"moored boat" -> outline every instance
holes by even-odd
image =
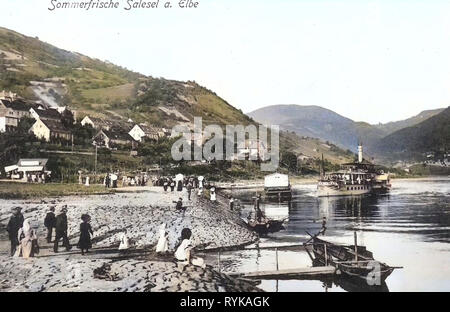
[[[283,224],[286,219],[280,220],[276,220],[268,218],[265,214],[260,207],[261,199],[261,195],[257,195],[254,199],[254,209],[248,216],[246,222],[249,227],[263,237],[269,233],[277,232],[284,229]]]
[[[390,177],[389,173],[380,172],[380,173],[376,175],[373,184],[373,192],[378,193],[387,193],[389,192],[391,188]]]
[[[279,200],[277,201],[289,200],[292,198],[292,194],[291,185],[289,180],[289,176],[285,174],[275,173],[266,176],[264,180],[264,188],[266,196],[269,200]]]
[[[387,277],[398,267],[392,267],[384,263],[374,259],[372,252],[368,251],[365,246],[358,246],[356,243],[356,233],[355,236],[355,245],[341,245],[332,243],[318,238],[317,235],[313,236],[308,233],[311,237],[311,244],[315,262],[325,266],[332,265],[342,274],[350,278],[354,278],[363,281],[367,282],[368,285],[379,285],[384,282]]]

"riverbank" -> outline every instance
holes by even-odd
[[[257,236],[247,228],[238,215],[220,203],[213,205],[206,199],[193,195],[192,201],[188,200],[186,191],[180,192],[164,192],[161,187],[150,187],[149,191],[141,193],[114,194],[93,196],[72,196],[49,199],[31,200],[0,200],[0,291],[255,291],[259,289],[244,281],[234,279],[215,271],[209,264],[205,269],[191,266],[184,268],[179,266],[174,260],[172,255],[178,242],[182,228],[192,229],[192,243],[198,250],[225,248],[249,244],[257,240]],[[92,218],[91,224],[94,230],[93,247],[88,256],[82,256],[75,247],[69,252],[52,253],[52,245],[45,241],[45,231],[43,223],[48,207],[54,206],[68,205],[68,234],[72,244],[76,244],[79,234],[80,215],[87,212]],[[25,218],[29,218],[38,224],[38,233],[41,252],[38,257],[28,260],[8,257],[9,245],[5,233],[5,227],[10,214],[11,208],[20,205]],[[162,257],[154,254],[154,248],[159,236],[159,229],[162,223],[166,223],[169,236],[170,255]],[[125,229],[132,245],[128,253],[119,253],[117,249],[121,236]],[[186,213],[176,211],[174,201],[182,197],[187,208]]]
[[[115,192],[111,189],[107,189],[101,185],[92,185],[88,187],[84,185],[76,184],[62,184],[58,183],[38,184],[15,182],[10,182],[0,181],[0,198],[5,199],[21,199],[40,198],[64,196],[71,196],[80,195],[80,196],[109,194]]]

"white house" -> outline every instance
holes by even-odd
[[[67,140],[65,141],[71,140],[71,136],[72,136],[70,131],[64,127],[61,121],[49,120],[45,120],[37,119],[36,121],[30,129],[29,132],[33,133],[38,139],[43,139],[48,142],[56,140]]]
[[[5,132],[13,128],[17,127],[21,118],[25,117],[29,117],[30,113],[29,112],[29,106],[22,99],[18,99],[14,97],[10,98],[3,95],[0,99],[0,132]]]
[[[2,91],[0,94],[0,132],[5,132],[13,128],[18,126],[20,118],[24,117],[29,116],[29,108],[23,100],[17,96],[17,94],[10,92]]]
[[[125,146],[129,145],[132,149],[134,146],[134,142],[132,137],[127,133],[118,129],[108,130],[102,129],[94,136],[93,140],[93,144],[100,147],[105,147],[109,149],[120,146]]]
[[[134,140],[138,142],[142,142],[144,140],[154,140],[156,141],[161,137],[165,135],[164,131],[162,129],[140,124],[142,125],[136,125],[130,130],[129,134]]]
[[[110,130],[111,126],[112,125],[103,120],[102,119],[88,116],[85,116],[80,122],[82,126],[90,125],[91,126],[95,129],[101,129]]]

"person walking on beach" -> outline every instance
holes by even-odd
[[[51,243],[51,242],[53,231],[56,225],[56,217],[54,211],[55,211],[55,207],[50,207],[50,211],[47,214],[44,220],[44,225],[47,229],[47,243]]]
[[[163,187],[165,192],[167,192],[168,186],[168,182],[166,179],[163,183]]]
[[[117,185],[118,175],[113,173],[112,175],[111,173],[110,180],[110,186],[113,188],[117,188]]]
[[[188,196],[188,200],[191,200],[191,195],[193,187],[191,183],[188,183],[187,187],[185,188],[187,188]]]
[[[231,195],[229,198],[229,208],[232,212],[234,209],[234,199]]]
[[[7,230],[9,237],[11,245],[11,257],[15,254],[17,247],[19,244],[18,234],[19,230],[23,226],[24,218],[21,212],[21,208],[19,207],[15,207],[7,225]]]
[[[105,178],[105,186],[106,188],[110,188],[110,184],[111,180],[110,178],[110,174],[108,173]]]
[[[179,180],[177,183],[177,191],[180,192],[183,190],[183,184],[182,180]]]
[[[58,245],[61,238],[63,239],[63,244],[68,252],[69,251],[70,251],[72,247],[71,246],[69,240],[67,236],[68,225],[67,220],[67,206],[65,205],[61,210],[60,214],[56,217],[56,225],[55,229],[56,231],[56,235],[54,243],[54,252],[57,253],[58,251]]]
[[[77,246],[81,251],[82,255],[89,252],[89,249],[92,248],[91,235],[93,235],[93,232],[90,223],[90,216],[86,214],[82,214],[81,218],[83,222],[80,225],[80,237]]]
[[[30,219],[25,219],[22,228],[19,229],[18,234],[18,239],[20,243],[20,246],[23,258],[27,259],[34,256],[35,254],[39,253],[39,247],[37,242],[37,238],[36,231],[32,228],[30,223]]]
[[[172,180],[170,184],[171,192],[174,192],[175,186],[175,182],[173,181]]]
[[[216,196],[215,187],[211,187],[210,190],[210,198],[211,202],[215,203],[216,201]]]

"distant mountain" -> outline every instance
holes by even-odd
[[[350,119],[340,115],[328,109],[317,106],[289,105],[274,105],[255,110],[247,114],[257,121],[266,124],[278,124],[284,130],[292,131],[301,136],[305,136],[319,139],[331,142],[343,148],[355,151],[358,141],[362,139],[365,153],[374,156],[383,157],[385,153],[389,153],[391,148],[384,145],[388,144],[390,147],[391,141],[383,139],[402,129],[414,126],[420,124],[425,121],[444,112],[445,108],[424,111],[415,116],[404,120],[383,124],[373,125],[363,122],[356,122]]]
[[[439,113],[416,125],[399,130],[378,141],[373,147],[377,152],[386,155],[390,154],[391,158],[396,158],[401,159],[415,157],[418,153],[433,152],[447,152],[450,148],[450,106]]]
[[[360,138],[366,145],[370,145],[374,142],[383,137],[386,133],[385,131],[367,123],[361,122],[355,122],[332,111],[318,106],[280,105],[275,105],[262,108],[247,114],[259,122],[269,124],[278,124],[283,129],[296,132],[298,135],[316,138],[331,142],[340,146],[354,151]]]
[[[407,119],[399,121],[391,122],[383,124],[379,124],[375,126],[387,134],[390,134],[404,128],[410,127],[420,123],[428,119],[429,118],[438,114],[445,110],[445,108],[439,108],[441,109],[427,110],[423,111],[417,115]]]

